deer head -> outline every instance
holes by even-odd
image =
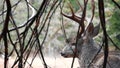
[[[70,37],[70,38],[66,40],[66,44],[62,51],[61,50],[61,55],[66,58],[73,57],[77,57],[79,62],[80,68],[102,68],[101,65],[102,67],[104,60],[103,61],[104,57],[104,56],[103,52],[102,52],[98,54],[98,52],[100,48],[100,46],[95,43],[93,39],[96,35],[98,35],[100,27],[100,24],[98,24],[98,25],[94,27],[93,23],[89,23],[89,24],[85,30],[84,21],[83,19],[85,19],[84,15],[82,15],[83,17],[81,18],[76,16],[73,11],[71,7],[70,8],[72,12],[72,16],[68,16],[62,13],[62,15],[63,15],[68,18],[73,20],[79,24],[80,25],[79,29],[81,30],[77,30],[81,33],[76,34],[78,35],[74,37]],[[109,52],[108,58],[107,63],[108,61],[106,68],[110,68],[114,67],[115,68],[119,68],[120,64],[119,52]],[[81,36],[78,36],[79,35]]]
[[[83,11],[82,18],[79,17],[75,15],[72,8],[70,6],[70,8],[72,12],[72,16],[68,16],[64,14],[61,12],[63,16],[67,17],[67,18],[71,19],[79,24],[79,26],[77,36],[69,38],[68,40],[67,38],[66,44],[62,51],[61,50],[61,55],[66,58],[75,57],[76,57],[80,60],[79,61],[80,68],[85,68],[89,66],[89,65],[92,61],[99,50],[100,47],[94,42],[93,38],[99,33],[100,25],[99,23],[95,28],[92,22],[92,19],[90,22],[87,27],[86,29],[85,26],[84,21],[86,20],[85,17],[85,12],[86,14],[85,8]]]
[[[81,38],[78,39],[78,42],[76,48],[75,47],[76,41],[76,37],[71,38],[67,39],[66,44],[61,53],[62,56],[68,58],[69,57],[73,57],[75,54],[75,57],[79,57],[82,52],[84,48],[85,47],[89,48],[89,47],[87,47],[89,44],[90,48],[92,47],[94,47],[94,48],[91,48],[94,50],[95,47],[96,50],[97,48],[97,47],[93,40],[93,36],[94,38],[99,32],[100,24],[99,24],[95,27],[94,28],[93,23],[90,23],[85,31],[82,35]]]

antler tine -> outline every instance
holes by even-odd
[[[72,15],[71,16],[65,15],[64,12],[63,14],[61,10],[61,13],[62,15],[78,23],[80,27],[79,28],[79,36],[81,36],[81,35],[84,31],[85,28],[84,23],[83,21],[84,21],[83,17],[82,18],[75,15],[71,5],[70,3],[69,5]],[[82,19],[83,19],[83,20],[82,20]]]
[[[71,5],[69,4],[70,9],[72,13],[72,16],[65,15],[61,10],[61,13],[62,15],[68,18],[73,20],[79,24],[80,24],[80,22],[81,18],[75,15]]]

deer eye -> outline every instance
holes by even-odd
[[[83,42],[83,39],[79,39],[78,44],[83,44],[84,40]]]
[[[68,43],[69,43],[69,39],[66,39],[65,42]]]

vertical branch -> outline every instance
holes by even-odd
[[[6,0],[7,12],[4,25],[2,34],[4,42],[5,48],[5,53],[4,64],[4,68],[7,68],[8,56],[8,49],[7,36],[8,26],[10,18],[9,18],[11,11],[11,5],[9,0]]]
[[[85,29],[85,27],[84,23],[86,15],[86,11],[88,0],[85,1],[85,0],[84,1],[84,9],[83,10],[82,17],[80,21],[77,21],[80,23],[78,28],[77,35],[76,39],[75,50],[77,50],[77,46],[79,38],[81,38],[81,36]],[[73,58],[73,62],[71,66],[71,68],[73,68],[73,65],[76,53],[75,54]],[[80,33],[80,27],[82,29]]]
[[[108,53],[108,42],[106,29],[105,25],[106,27],[105,19],[104,8],[104,4],[103,0],[98,0],[99,13],[100,21],[102,26],[104,38],[103,38],[104,52],[104,59],[103,68],[106,68],[107,61]]]
[[[67,39],[67,37],[64,24],[63,21],[63,17],[61,13],[61,28],[64,35],[64,38]],[[60,12],[62,13],[64,5],[64,3],[62,4],[60,4],[60,9],[61,11]],[[66,0],[62,1],[64,2]]]
[[[92,12],[92,16],[90,22],[91,23],[94,17],[95,11],[95,4],[94,0],[91,0]]]

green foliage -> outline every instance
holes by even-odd
[[[109,34],[120,33],[120,11],[116,10],[115,10],[113,15],[111,17],[109,21],[110,21],[110,31],[111,33]]]
[[[109,23],[109,28],[108,32],[109,34],[112,38],[115,43],[119,46],[120,46],[120,39],[119,41],[116,37],[117,34],[120,34],[120,13],[119,9],[115,9],[114,13],[113,14],[109,20],[110,24]]]

